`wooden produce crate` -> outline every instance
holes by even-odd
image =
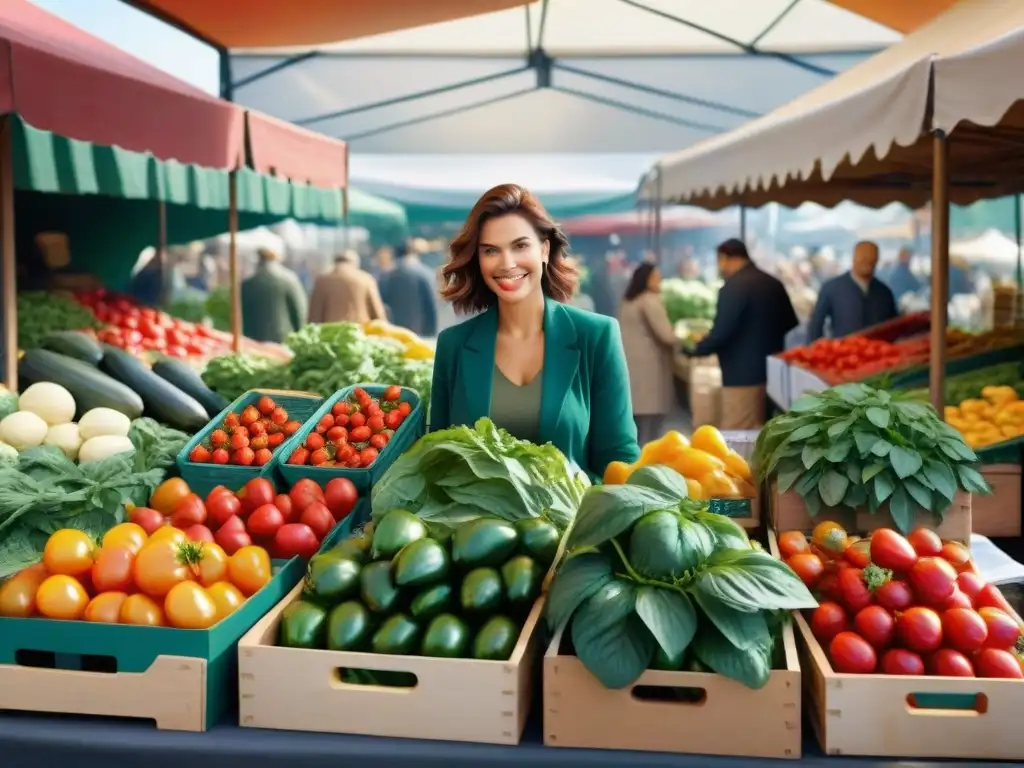
[[[761,513],[763,502],[763,492],[759,487],[757,497],[746,499],[734,499],[714,498],[709,500],[709,511],[729,517],[746,530],[751,530],[759,528],[761,524]]]
[[[689,404],[691,413],[692,425],[696,427],[707,424],[717,426],[721,423],[721,373],[716,361],[715,365],[709,365],[702,362],[692,361],[689,376]]]
[[[612,691],[604,687],[575,656],[560,654],[561,636],[556,636],[545,654],[543,689],[544,711],[544,742],[546,746],[618,750],[635,750],[748,757],[800,759],[802,747],[801,722],[801,670],[792,626],[786,625],[782,631],[786,668],[773,671],[766,686],[756,691],[718,674],[648,670],[630,687]],[[653,699],[659,689],[697,689],[700,696],[692,703],[675,700]]]
[[[840,524],[850,533],[865,534],[882,527],[895,527],[888,510],[888,504],[883,504],[874,515],[866,510],[856,512],[848,509],[823,509],[815,518],[810,515],[802,498],[793,489],[779,494],[776,481],[772,481],[768,487],[769,504],[772,528],[779,532],[794,530],[811,531],[818,522],[830,520]],[[957,492],[940,525],[936,526],[936,518],[929,513],[919,512],[914,527],[926,527],[934,530],[943,539],[969,543],[972,526],[972,494]]]
[[[981,473],[992,489],[992,494],[974,496],[972,502],[972,529],[974,533],[990,537],[1019,537],[1022,533],[1022,472],[1020,464],[992,464],[981,467]]]
[[[299,597],[303,586],[299,585],[239,641],[239,665],[240,725],[246,727],[514,745],[519,743],[531,702],[544,600],[543,595],[534,603],[509,661],[489,661],[295,649],[276,646],[281,615],[285,607]],[[351,684],[340,680],[339,669],[412,673],[417,679],[414,687],[395,687]]]
[[[790,364],[780,356],[769,356],[767,360],[766,394],[781,410],[788,410],[791,404],[790,389]]]

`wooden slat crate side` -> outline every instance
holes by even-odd
[[[1022,470],[1019,464],[984,465],[981,469],[982,474],[992,488],[992,493],[988,495],[974,495],[972,502],[972,528],[974,533],[990,537],[1019,537],[1022,533]]]

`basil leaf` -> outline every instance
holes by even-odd
[[[548,625],[554,632],[566,625],[570,618],[580,605],[613,579],[613,571],[612,562],[608,556],[599,552],[587,552],[578,554],[570,554],[558,570],[556,578],[552,581],[547,598],[546,613]]]
[[[793,432],[791,434],[788,439],[790,443],[802,441],[814,436],[821,430],[821,423],[811,423],[800,427]]]
[[[836,441],[829,447],[825,453],[825,459],[831,463],[839,463],[845,461],[849,455],[853,447],[853,441],[849,439]]]
[[[891,451],[894,445],[883,439],[879,439],[871,449],[871,454],[880,458],[885,458]]]
[[[788,491],[801,476],[805,470],[800,461],[794,461],[790,464],[788,459],[785,463],[785,468],[781,465],[776,477],[777,486],[779,493],[784,493]]]
[[[629,546],[629,559],[631,566],[644,576],[661,580],[670,580],[681,577],[685,572],[703,563],[715,548],[714,538],[703,526],[674,512],[662,510],[650,513],[637,522],[630,533]]]
[[[739,611],[752,612],[762,610],[792,610],[815,607],[817,603],[804,584],[789,567],[765,552],[751,549],[718,552],[706,561],[705,566],[696,579],[696,588],[709,597],[718,599],[727,605]]]
[[[912,477],[906,479],[904,485],[910,497],[925,510],[931,511],[933,507],[933,499],[932,492],[919,481]]]
[[[830,425],[827,433],[830,438],[835,438],[844,433],[855,421],[854,415]]]
[[[694,515],[694,520],[708,530],[715,539],[717,547],[724,549],[747,549],[750,545],[749,539],[743,528],[733,520],[725,516],[701,510]]]
[[[879,463],[875,463],[863,468],[861,482],[866,483],[877,475],[885,468],[883,464]]]
[[[844,495],[842,506],[857,509],[864,506],[868,497],[868,487],[859,483],[851,483],[847,490],[845,497]]]
[[[878,407],[870,407],[866,409],[865,414],[868,420],[874,425],[880,429],[886,429],[889,425],[890,419],[890,415],[889,411]]]
[[[769,632],[764,613],[738,611],[698,590],[692,596],[704,614],[734,647],[743,650],[763,642]]]
[[[858,452],[862,456],[866,456],[873,452],[874,447],[880,442],[885,442],[878,435],[866,432],[857,432],[854,436],[855,442]]]
[[[831,469],[824,473],[818,484],[818,491],[824,504],[829,507],[836,507],[840,505],[849,485],[849,479],[844,475]]]
[[[940,450],[952,459],[962,461],[972,462],[977,461],[977,456],[959,435],[955,438],[946,438],[940,439],[939,444]]]
[[[905,479],[913,475],[919,471],[923,464],[923,460],[920,454],[916,451],[898,446],[894,446],[889,455],[889,460],[893,470],[900,479]]]
[[[631,473],[625,484],[631,486],[638,486],[647,488],[680,500],[688,498],[688,488],[684,478],[680,473],[668,466],[655,465],[642,467]]]
[[[957,487],[957,480],[949,466],[944,462],[936,460],[930,460],[925,463],[923,470],[923,474],[930,482],[936,492],[946,499],[951,501],[956,493]]]
[[[637,592],[630,583],[616,580],[606,584],[581,605],[573,618],[571,634],[576,655],[584,665],[607,689],[621,689],[633,683],[651,663],[656,647],[656,640],[634,611]]]
[[[669,657],[681,657],[690,644],[696,632],[698,623],[696,611],[689,597],[678,592],[662,588],[644,586],[637,589],[635,611],[654,637],[658,644]]]
[[[991,493],[991,488],[982,475],[973,468],[966,466],[958,466],[957,471],[963,488],[968,492],[987,495]]]
[[[884,503],[892,494],[896,486],[888,471],[877,474],[874,480],[873,486],[874,492],[874,498],[878,504]]]
[[[717,673],[734,680],[752,689],[759,689],[766,685],[770,677],[773,642],[770,635],[767,642],[744,649],[740,649],[730,644],[714,625],[704,623],[694,640],[693,651],[698,660]]]
[[[811,444],[807,444],[802,448],[801,459],[803,466],[807,469],[812,468],[826,453],[827,447],[816,446]]]
[[[618,485],[600,485],[591,487],[585,492],[577,513],[575,524],[571,530],[567,546],[571,549],[581,546],[598,546],[619,535],[647,513],[656,510],[672,509],[678,506],[679,499],[642,486]]]
[[[818,398],[812,394],[810,395],[805,395],[799,398],[790,405],[790,412],[795,413],[811,412],[819,409],[820,406]]]
[[[914,518],[913,509],[908,495],[903,486],[895,488],[889,502],[889,511],[895,525],[901,533],[907,533],[912,529],[914,522]]]
[[[849,383],[836,386],[832,390],[832,394],[838,397],[848,404],[855,405],[863,402],[871,395],[871,389],[860,383]]]

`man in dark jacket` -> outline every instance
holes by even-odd
[[[279,255],[268,249],[259,249],[259,263],[254,274],[241,284],[242,319],[244,335],[256,341],[281,343],[289,333],[299,330],[307,321],[308,300],[304,289],[295,273],[280,263]]]
[[[411,244],[407,244],[404,254],[394,268],[380,284],[381,297],[387,306],[392,324],[409,329],[421,337],[428,338],[437,335],[437,303],[438,289],[436,275],[422,263]]]
[[[725,282],[718,295],[716,314],[712,330],[688,354],[695,356],[717,355],[722,377],[721,428],[734,430],[757,429],[764,424],[766,405],[767,358],[784,350],[785,335],[798,324],[797,317],[783,283],[753,265],[744,243],[737,239],[729,239],[717,247],[718,271]]]
[[[874,325],[896,318],[899,314],[892,290],[874,276],[879,257],[878,245],[864,240],[855,246],[851,271],[825,282],[820,291],[817,302],[808,324],[808,344],[825,335],[825,320],[830,321],[831,336],[835,338],[849,335]]]

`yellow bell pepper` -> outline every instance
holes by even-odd
[[[730,450],[724,458],[724,462],[726,470],[731,476],[740,479],[749,483],[752,479],[752,474],[751,469],[747,461],[735,451]]]
[[[688,447],[688,443],[685,437],[673,429],[658,439],[650,442],[643,446],[640,457],[636,463],[637,467],[656,465],[662,465],[671,466],[675,458],[680,452]]]
[[[615,485],[624,484],[628,479],[632,472],[636,467],[621,461],[612,461],[606,467],[603,478],[603,483],[607,485]]]
[[[730,450],[721,432],[713,426],[709,425],[704,425],[697,428],[694,432],[690,441],[693,448],[701,450],[721,460],[725,460]]]
[[[724,470],[718,469],[714,469],[709,472],[700,478],[699,483],[706,494],[711,498],[739,498],[741,495],[739,489],[734,481]]]
[[[683,476],[699,480],[703,487],[704,483],[701,478],[716,470],[724,472],[725,468],[724,462],[716,457],[704,451],[694,448],[686,448],[679,452],[670,465]],[[705,491],[709,490],[705,486]]]
[[[705,500],[707,497],[699,481],[691,478],[685,478],[686,483],[688,490],[688,498],[696,500]]]
[[[434,350],[427,345],[421,342],[417,342],[407,346],[404,352],[405,359],[414,360],[429,360],[434,358]]]

